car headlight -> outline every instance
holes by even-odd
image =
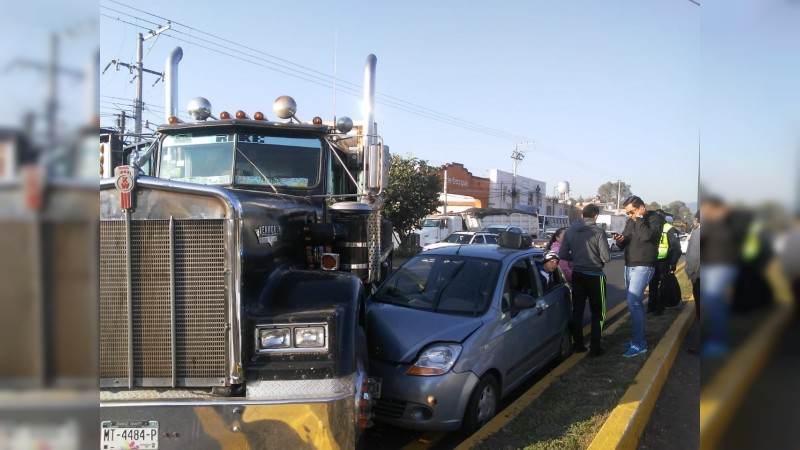
[[[294,328],[295,346],[299,348],[308,348],[325,347],[325,331],[323,327],[309,327],[305,328]]]
[[[257,325],[255,333],[257,352],[261,353],[280,352],[324,352],[328,350],[327,325],[322,323],[306,323],[304,324],[289,324]]]
[[[461,345],[455,344],[438,344],[430,347],[424,350],[411,367],[407,370],[407,374],[411,375],[426,376],[432,376],[445,374],[453,367],[461,353],[462,349]]]

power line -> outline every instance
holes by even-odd
[[[194,41],[188,41],[175,36],[171,33],[163,33],[167,36],[178,41],[188,43],[241,61],[259,66],[328,88],[332,88],[333,77],[324,73],[252,48],[192,27],[124,4],[114,0],[108,1],[162,20],[168,20],[172,23],[236,46],[238,48],[233,48],[172,28],[175,33],[188,36]],[[469,121],[384,94],[376,93],[376,101],[389,107],[476,132],[503,139],[510,139],[517,140],[526,138]],[[361,86],[342,80],[337,81],[342,84],[336,87],[355,97],[359,97]],[[159,24],[126,12],[101,5],[102,8],[118,13],[142,22],[157,25]],[[101,16],[133,26],[147,30],[147,27],[129,22],[120,18],[101,13]],[[297,69],[268,60],[262,57],[244,52],[240,48],[298,67],[303,70]],[[193,40],[198,40],[245,56],[245,58],[224,51],[199,44]],[[260,59],[264,64],[246,58]]]

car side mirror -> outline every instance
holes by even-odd
[[[512,306],[517,309],[528,309],[533,307],[537,305],[536,300],[530,295],[518,292],[513,294],[512,299]]]

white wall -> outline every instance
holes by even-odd
[[[510,194],[513,183],[513,177],[512,173],[492,168],[489,172],[489,191],[488,206],[492,208],[500,208],[511,209],[512,201]],[[530,206],[537,206],[542,215],[545,211],[546,200],[547,194],[547,186],[545,182],[522,176],[518,174],[516,178],[516,190],[520,193],[515,204]],[[540,196],[540,200],[538,203],[535,192],[537,186],[539,187]],[[533,198],[529,198],[529,193],[533,193]]]

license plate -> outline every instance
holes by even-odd
[[[158,449],[158,421],[103,421],[101,424],[101,450],[118,450],[141,449]]]

